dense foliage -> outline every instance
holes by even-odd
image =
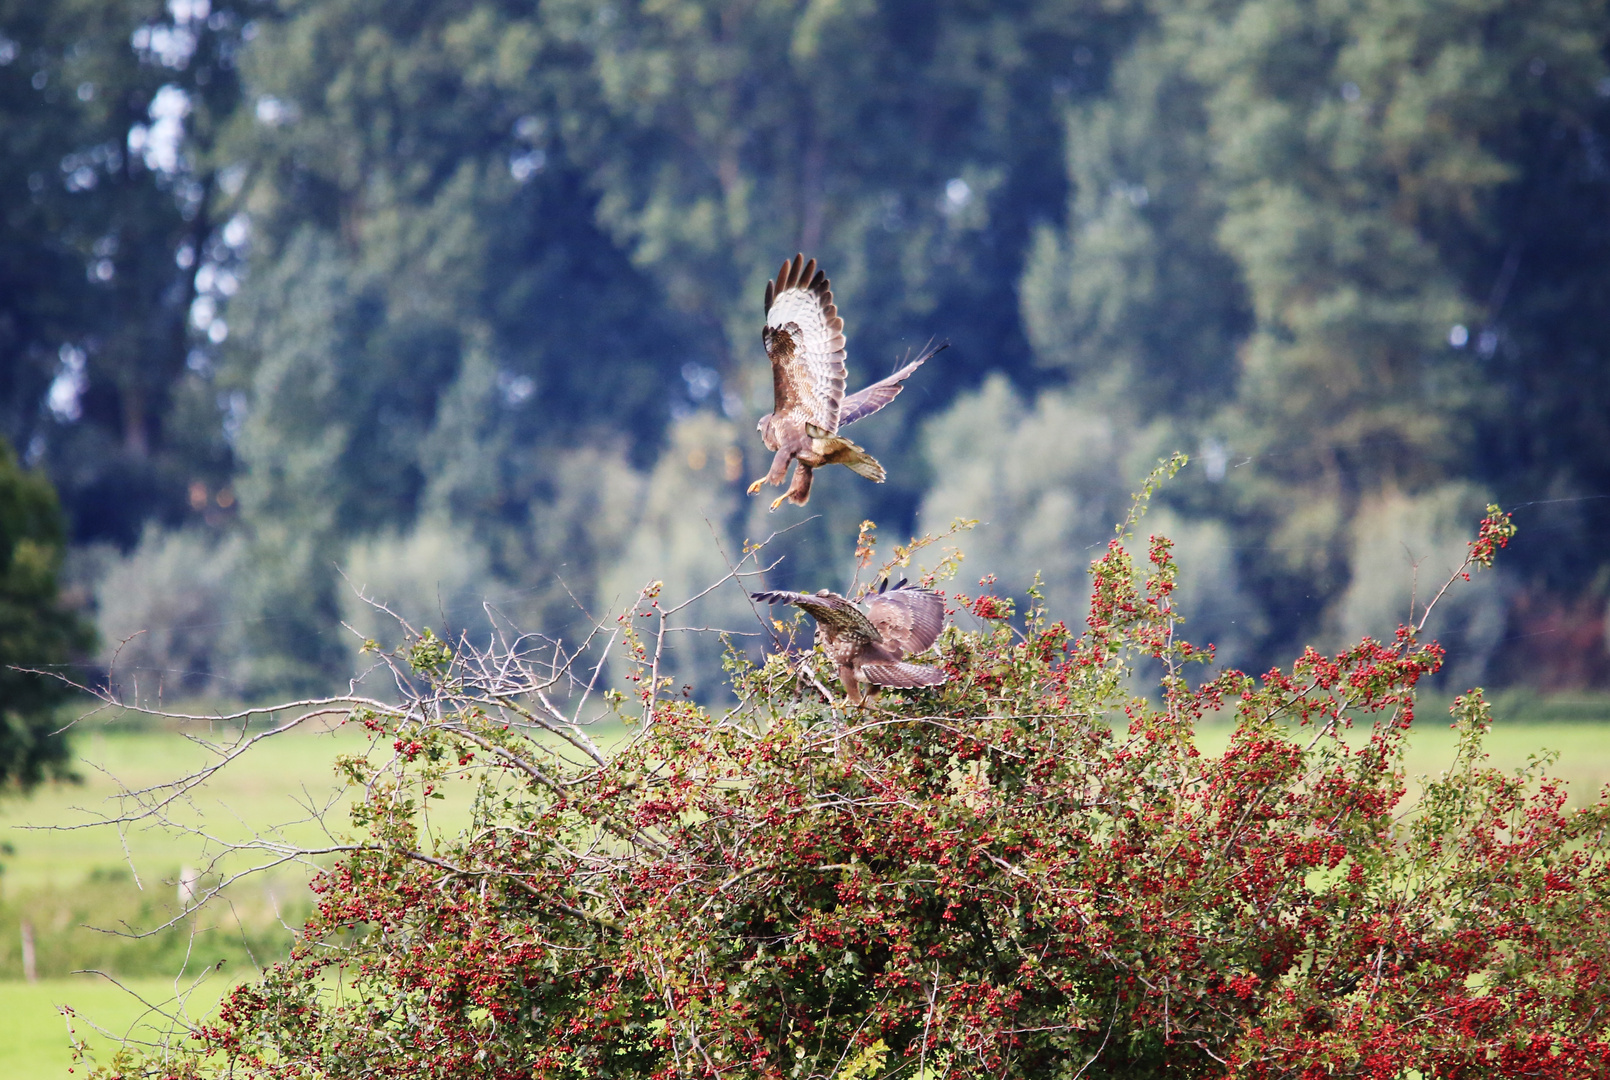
[[[344,766],[364,795],[339,865],[316,880],[317,907],[289,961],[232,993],[193,1051],[117,1062],[108,1075],[401,1077],[970,1076],[1588,1076],[1610,1069],[1610,1021],[1601,1008],[1610,942],[1610,801],[1567,814],[1562,791],[1534,771],[1506,776],[1481,764],[1487,708],[1475,693],[1455,704],[1459,758],[1408,803],[1400,753],[1415,718],[1415,687],[1443,658],[1413,627],[1253,678],[1234,670],[1195,686],[1187,674],[1206,655],[1183,639],[1170,541],[1154,534],[1137,562],[1121,535],[1091,567],[1095,597],[1079,634],[1034,608],[1019,629],[1006,597],[952,595],[984,628],[947,630],[937,650],[952,679],[936,691],[888,694],[872,709],[847,709],[824,691],[823,657],[775,655],[760,667],[732,657],[739,708],[713,716],[659,675],[660,644],[676,620],[651,587],[625,633],[641,692],[609,703],[634,729],[617,751],[599,753],[578,710],[557,711],[559,678],[518,639],[489,653],[417,635],[396,673],[418,689],[398,707],[359,701],[351,721],[375,731],[375,753]],[[430,797],[465,779],[480,786],[474,826],[449,839],[428,826]],[[1487,566],[1514,528],[1492,507],[1464,567]],[[1234,733],[1222,755],[1199,753],[1195,727],[1208,713],[1234,715]],[[1159,694],[1135,696],[1135,678],[1157,679]]]
[[[70,757],[65,736],[59,732],[54,707],[69,695],[66,679],[74,673],[62,668],[90,647],[90,633],[79,616],[61,606],[57,578],[65,545],[59,503],[46,477],[20,468],[9,446],[0,439],[0,792],[12,787],[28,788],[50,776],[68,776]]]
[[[1458,562],[1460,521],[1497,497],[1529,524],[1505,574],[1438,617],[1461,670],[1558,686],[1610,681],[1604,633],[1610,386],[1601,312],[1609,306],[1610,11],[1602,0],[1013,0],[1009,2],[445,0],[3,0],[0,20],[0,424],[61,489],[77,544],[116,544],[85,562],[107,641],[153,629],[124,671],[179,670],[190,694],[333,685],[353,661],[335,621],[356,615],[337,568],[418,616],[443,610],[464,625],[493,597],[534,625],[581,630],[624,595],[619,582],[701,576],[716,534],[730,551],[771,529],[737,494],[763,463],[749,426],[769,405],[755,326],[761,280],[801,247],[829,266],[849,327],[852,370],[872,377],[933,334],[954,343],[864,439],[891,471],[888,485],[820,484],[810,520],[778,543],[802,578],[833,574],[830,542],[864,517],[929,527],[959,513],[987,521],[976,550],[1004,580],[1044,579],[1056,604],[1083,603],[1082,558],[1157,454],[1192,448],[1201,468],[1167,495],[1187,579],[1215,583],[1197,606],[1224,658],[1263,665],[1304,639],[1334,644],[1386,630],[1407,604],[1415,564]],[[711,525],[664,544],[656,499],[698,506]],[[188,623],[224,628],[198,642]]]

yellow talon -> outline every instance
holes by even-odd
[[[752,496],[759,492],[765,482],[764,478],[755,480],[747,489],[747,494]]]
[[[788,497],[786,493],[773,500],[770,506],[770,511],[774,512],[780,505],[786,501]]]

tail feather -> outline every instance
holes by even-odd
[[[858,474],[877,483],[883,483],[887,477],[884,467],[861,447],[850,440],[840,435],[825,439],[817,439],[813,447],[829,464],[842,464]]]
[[[862,452],[854,459],[843,463],[854,472],[876,483],[883,483],[887,476],[884,468],[876,459]]]
[[[902,661],[864,664],[859,670],[860,677],[866,681],[877,685],[898,688],[908,688],[939,685],[947,681],[948,675],[938,666]]]

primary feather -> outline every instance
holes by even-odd
[[[839,426],[844,427],[879,411],[897,397],[902,390],[904,381],[930,358],[948,347],[948,341],[935,346],[931,344],[915,359],[902,366],[893,373],[844,399],[840,407]]]

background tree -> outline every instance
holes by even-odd
[[[1507,425],[1504,396],[1483,365],[1494,355],[1494,329],[1510,286],[1494,291],[1510,251],[1529,239],[1519,230],[1501,240],[1504,193],[1528,174],[1582,166],[1531,155],[1520,132],[1563,125],[1580,133],[1605,106],[1596,89],[1609,22],[1603,6],[1568,3],[1530,7],[1379,5],[1335,15],[1315,5],[1273,2],[1188,8],[1180,22],[1199,44],[1193,70],[1205,85],[1226,212],[1218,234],[1246,280],[1258,322],[1243,348],[1245,363],[1236,404],[1225,422],[1244,432],[1238,449],[1260,461],[1241,492],[1250,520],[1270,520],[1291,571],[1343,584],[1351,571],[1340,545],[1362,502],[1387,489],[1428,496],[1475,455],[1486,431]],[[1474,478],[1504,490],[1517,463],[1511,459]],[[1287,627],[1300,605],[1274,610]],[[1265,590],[1289,596],[1293,590],[1270,582]]]
[[[0,47],[0,105],[10,146],[5,167],[7,283],[0,291],[0,366],[5,388],[5,433],[57,481],[76,541],[107,540],[131,548],[148,518],[178,523],[227,483],[231,462],[212,392],[197,375],[207,357],[192,351],[192,306],[201,294],[234,292],[236,279],[217,263],[222,222],[214,211],[220,179],[206,157],[219,125],[240,97],[235,64],[247,19],[261,4],[246,0],[110,3],[103,0],[75,0],[54,4],[7,4],[0,18],[5,44]]]
[[[858,303],[856,369],[872,378],[921,332],[981,338],[1013,325],[1011,272],[990,278],[993,295],[976,296],[974,263],[996,259],[991,197],[1022,234],[1039,187],[1061,196],[1061,175],[1038,149],[1055,145],[1056,126],[1018,102],[1051,94],[1030,60],[1048,60],[1102,13],[1055,19],[1030,6],[984,18],[964,7],[944,10],[936,37],[903,9],[768,8],[722,14],[714,7],[447,4],[419,10],[340,2],[302,7],[262,26],[244,65],[258,99],[235,124],[228,152],[249,169],[238,204],[252,221],[253,276],[230,310],[232,336],[224,378],[250,405],[239,439],[244,520],[262,547],[262,586],[247,607],[253,618],[297,621],[306,652],[267,677],[328,677],[345,655],[331,636],[336,566],[348,544],[444,510],[472,526],[498,579],[550,595],[557,566],[534,538],[552,534],[570,465],[623,449],[640,468],[659,453],[665,422],[699,407],[750,418],[759,410],[758,289],[777,250],[802,244],[835,256],[835,281]],[[553,597],[549,619],[577,619],[611,569],[607,557],[583,567],[570,549],[566,594]],[[835,40],[852,32],[868,44],[850,69],[836,58]],[[831,567],[812,553],[814,532],[795,544],[800,573]],[[961,302],[969,316],[927,327],[938,302]],[[857,521],[871,502],[856,491],[833,517]],[[890,138],[891,125],[920,136],[920,153]],[[911,484],[883,496],[914,504]],[[890,422],[883,440],[899,447],[900,423]],[[956,373],[923,391],[942,398]],[[340,327],[316,342],[306,330]]]
[[[258,683],[324,680],[345,669],[349,650],[333,626],[341,587],[336,572],[350,544],[450,515],[482,550],[466,556],[494,578],[539,591],[551,625],[574,617],[574,606],[553,578],[559,571],[589,601],[597,572],[577,548],[562,568],[543,539],[583,525],[552,520],[575,507],[567,479],[621,445],[646,460],[666,422],[662,397],[688,359],[686,337],[643,278],[593,225],[593,198],[560,142],[562,117],[585,124],[587,113],[568,111],[573,53],[520,12],[470,3],[402,7],[336,2],[298,9],[264,28],[246,65],[258,95],[254,112],[237,117],[229,152],[249,169],[238,203],[251,222],[255,282],[230,310],[238,328],[221,377],[249,409],[238,439],[244,521],[261,567],[244,612],[257,620]],[[286,621],[303,629],[299,649],[274,661]]]
[[[1424,532],[1398,534],[1403,546],[1385,565],[1364,559],[1353,537],[1378,531],[1380,507],[1405,497],[1421,507],[1399,523],[1434,518],[1451,500],[1511,496],[1542,529],[1517,553],[1508,619],[1535,643],[1602,637],[1603,585],[1569,600],[1546,580],[1598,581],[1597,556],[1580,563],[1545,541],[1584,526],[1605,508],[1603,479],[1570,469],[1543,477],[1530,448],[1599,439],[1600,425],[1575,409],[1601,394],[1598,374],[1566,375],[1563,355],[1602,372],[1596,336],[1565,339],[1576,297],[1598,289],[1606,234],[1596,225],[1610,179],[1600,162],[1609,117],[1603,55],[1608,30],[1602,4],[1367,6],[1345,12],[1308,3],[1237,2],[1152,4],[1099,100],[1069,109],[1067,151],[1073,191],[1067,225],[1040,231],[1023,277],[1023,318],[1041,359],[1068,371],[1079,394],[1145,412],[1160,399],[1150,430],[1172,447],[1195,447],[1201,471],[1169,497],[1182,511],[1226,524],[1264,629],[1262,648],[1312,632],[1341,635],[1388,566],[1406,583],[1438,546]],[[1582,667],[1554,676],[1549,656],[1576,652],[1538,643],[1531,680],[1584,680]],[[1468,626],[1472,649],[1506,631],[1497,605]],[[1563,305],[1522,316],[1515,289],[1538,289]]]
[[[1187,448],[1198,466],[1166,496],[1184,536],[1203,538],[1234,581],[1238,649],[1270,661],[1308,635],[1338,643],[1374,601],[1358,537],[1389,521],[1406,530],[1390,572],[1410,580],[1448,506],[1508,498],[1532,529],[1493,595],[1464,621],[1472,646],[1511,633],[1538,647],[1498,676],[1566,686],[1610,680],[1604,613],[1610,572],[1593,538],[1605,526],[1603,304],[1609,108],[1604,5],[1590,0],[1329,7],[1304,0],[1194,0],[1004,5],[796,2],[741,5],[460,0],[436,4],[63,1],[8,13],[0,76],[7,159],[4,412],[14,441],[60,485],[76,540],[117,543],[80,566],[177,567],[180,552],[209,551],[209,621],[236,626],[202,666],[226,692],[329,684],[349,671],[338,569],[360,559],[404,595],[431,595],[374,560],[464,552],[440,580],[523,604],[550,629],[582,630],[628,560],[623,525],[649,514],[647,476],[686,454],[676,428],[705,411],[745,428],[766,405],[765,367],[754,335],[760,282],[792,251],[808,247],[830,270],[849,323],[851,367],[870,378],[934,334],[954,342],[864,437],[892,474],[888,485],[826,484],[807,522],[779,539],[781,585],[840,582],[850,569],[840,539],[868,516],[893,526],[961,490],[925,452],[947,427],[1008,447],[1014,432],[980,428],[973,393],[998,373],[1033,412],[1039,395],[1124,419],[1136,461]],[[989,550],[990,570],[1020,581],[1067,553],[1054,540]],[[724,543],[771,533],[781,518],[725,498]],[[1095,516],[1066,518],[1067,537],[1101,533],[1106,518]],[[704,557],[667,549],[666,580]],[[758,473],[758,442],[737,438],[745,474]],[[124,603],[114,622],[165,620]],[[1053,467],[1050,494],[1078,487]]]

